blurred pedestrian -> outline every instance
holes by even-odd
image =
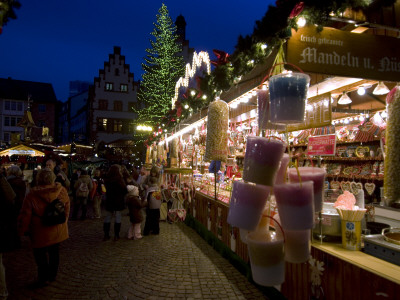
[[[120,165],[114,164],[110,168],[105,179],[106,193],[105,207],[106,213],[103,226],[104,236],[105,241],[110,239],[110,235],[111,219],[113,215],[115,215],[114,232],[114,242],[120,239],[119,233],[120,233],[122,217],[121,212],[125,207],[125,200],[124,198],[127,192],[126,185],[125,181],[123,177]]]
[[[47,205],[58,198],[65,206],[65,212],[68,217],[70,207],[70,200],[67,191],[59,182],[55,182],[57,176],[50,169],[46,168],[38,172],[36,180],[37,186],[31,189],[25,198],[18,221],[18,230],[20,235],[27,235],[30,237],[34,258],[37,265],[38,273],[38,279],[29,286],[32,288],[37,288],[45,286],[56,279],[59,265],[59,247],[60,243],[69,237],[67,224],[68,218],[64,223],[50,226],[44,225],[42,219]]]
[[[148,182],[149,186],[146,191],[145,199],[147,200],[148,204],[146,211],[146,217],[145,224],[143,232],[143,235],[149,235],[150,233],[158,235],[160,230],[159,228],[160,212],[161,203],[162,197],[159,186],[158,182],[158,178],[154,176],[150,176]]]
[[[15,200],[15,207],[17,215],[18,215],[20,210],[22,206],[23,201],[25,197],[27,187],[27,183],[26,182],[23,178],[23,174],[19,166],[15,165],[11,165],[7,170],[7,180],[13,189],[17,196]]]
[[[103,196],[103,191],[105,188],[104,181],[101,175],[101,171],[98,167],[94,172],[93,180],[95,180],[97,184],[96,190],[93,199],[93,206],[94,218],[100,218],[101,216],[101,203]]]
[[[54,172],[56,176],[56,182],[60,182],[67,190],[67,192],[70,187],[70,182],[66,174],[62,171],[61,167],[62,163],[61,160],[57,160],[56,158],[50,158],[46,160],[45,166]]]
[[[2,258],[3,257],[3,253],[11,251],[18,247],[19,247],[19,240],[17,232],[17,218],[15,204],[16,193],[15,193],[3,174],[0,172],[0,240],[1,238],[0,247],[0,300],[7,299],[8,295],[8,292],[6,284],[6,276]]]
[[[128,206],[131,225],[128,231],[128,239],[132,239],[136,240],[142,238],[141,231],[141,224],[143,220],[142,209],[144,207],[147,205],[147,201],[140,199],[139,194],[139,190],[137,186],[132,185],[128,185],[127,188],[128,193],[125,197],[127,206]]]
[[[78,214],[80,207],[81,209],[81,220],[85,220],[87,216],[87,207],[89,198],[89,194],[93,187],[92,179],[88,174],[87,170],[83,169],[78,179],[74,185],[75,195],[75,199],[73,208],[72,219],[76,221]]]

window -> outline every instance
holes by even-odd
[[[99,100],[99,110],[107,110],[108,108],[108,101],[106,100]]]
[[[119,70],[117,67],[115,70],[115,76],[119,76]]]
[[[4,126],[10,126],[10,117],[4,117]]]
[[[23,103],[22,102],[18,102],[17,105],[17,111],[23,111]]]
[[[127,92],[128,90],[128,85],[126,84],[121,84],[120,87],[120,91],[123,92]]]
[[[113,123],[113,131],[116,132],[121,132],[122,130],[122,120],[114,120]]]
[[[10,133],[8,132],[4,132],[4,140],[3,138],[4,142],[9,142],[10,140]]]
[[[45,113],[46,111],[46,105],[44,104],[40,104],[39,103],[38,108],[39,113]]]
[[[5,105],[4,109],[6,110],[10,110],[11,105],[10,101],[5,101]]]
[[[11,101],[11,110],[16,111],[17,107],[16,102],[15,101]]]
[[[99,118],[98,120],[97,127],[98,131],[105,131],[107,130],[107,126],[108,120],[103,118]]]
[[[10,126],[16,126],[16,118],[14,117],[10,117]]]
[[[39,120],[38,122],[38,126],[41,127],[45,127],[46,126],[46,122],[43,120]]]
[[[106,91],[113,91],[113,83],[106,83],[105,88]]]
[[[122,101],[114,101],[114,111],[122,111]]]
[[[17,124],[19,124],[21,122],[22,118],[21,117],[17,117]]]
[[[130,122],[128,125],[128,132],[131,133],[135,132],[135,123],[134,122]]]

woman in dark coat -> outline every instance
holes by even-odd
[[[111,166],[109,170],[105,179],[106,193],[105,207],[106,213],[103,226],[104,234],[104,240],[109,240],[110,238],[109,232],[111,225],[111,218],[115,212],[114,235],[114,239],[116,242],[119,238],[119,234],[121,226],[122,217],[121,212],[125,207],[125,196],[127,192],[126,184],[123,177],[121,170],[121,166],[116,164]]]
[[[5,270],[2,259],[4,252],[12,251],[19,246],[19,240],[17,230],[17,217],[15,205],[15,201],[16,195],[6,178],[1,172],[0,174],[0,234],[1,238],[0,247],[0,299],[6,299],[8,295],[7,287],[6,285]]]

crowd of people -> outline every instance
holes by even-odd
[[[128,208],[131,225],[126,238],[134,240],[141,239],[143,235],[160,234],[159,226],[161,199],[160,186],[160,170],[154,166],[148,174],[143,166],[140,170],[133,169],[129,170],[123,165],[115,164],[110,166],[107,172],[99,168],[94,170],[75,169],[69,178],[63,169],[61,161],[54,158],[48,158],[43,165],[34,170],[31,182],[24,179],[24,175],[20,167],[16,165],[9,166],[0,173],[0,234],[2,238],[0,245],[0,300],[7,300],[6,274],[2,259],[3,253],[14,250],[20,246],[20,236],[29,236],[34,258],[37,266],[37,279],[28,285],[32,289],[46,286],[56,279],[59,263],[59,244],[68,238],[68,220],[84,220],[88,218],[104,218],[103,224],[104,242],[111,239],[110,230],[113,221],[113,240],[117,242],[120,238],[122,211]],[[58,217],[57,223],[47,223],[49,215]],[[60,215],[65,215],[65,219],[60,219]],[[142,234],[142,224],[145,220],[144,228]]]

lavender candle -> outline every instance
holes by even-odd
[[[272,76],[269,81],[270,103],[270,121],[274,123],[289,124],[304,122],[305,108],[310,77],[308,75],[301,73],[286,73]]]
[[[274,188],[274,192],[278,209],[278,211],[282,226],[284,230],[304,230],[313,228],[314,216],[313,186],[313,181],[306,181],[301,184],[297,183],[292,183],[277,185]]]
[[[275,179],[286,145],[286,144],[278,140],[261,137],[249,136],[247,140],[245,157],[244,161],[243,178],[246,181],[269,186],[273,186]]]
[[[276,184],[282,184],[286,182],[287,173],[287,169],[289,162],[290,159],[289,154],[284,153],[282,158],[281,160],[279,169],[276,176],[275,183]]]
[[[319,212],[322,211],[323,201],[323,194],[325,177],[326,173],[325,169],[320,168],[308,167],[298,167],[301,178],[301,181],[314,181],[314,204],[315,212]],[[299,182],[298,174],[296,168],[290,168],[288,171],[290,182]]]
[[[270,188],[266,186],[253,184],[240,181],[234,181],[227,221],[230,224],[239,228],[252,231],[256,229],[259,222],[268,197],[269,196]]]

